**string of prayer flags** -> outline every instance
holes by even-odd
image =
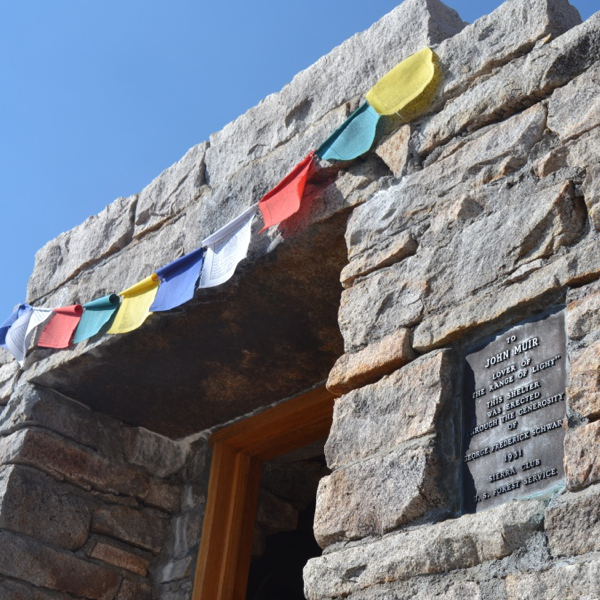
[[[183,304],[193,298],[199,280],[204,258],[204,249],[200,248],[177,259],[156,272],[161,281],[157,294],[150,308],[151,312],[167,311]]]
[[[26,356],[27,348],[25,341],[28,324],[30,320],[32,312],[32,307],[25,304],[25,307],[21,313],[12,324],[9,328],[6,334],[5,341],[6,347],[20,364],[22,364]]]
[[[54,313],[42,332],[37,343],[38,347],[43,347],[59,349],[66,348],[70,345],[75,331],[80,321],[83,314],[83,307],[79,304],[54,309]]]
[[[203,240],[202,245],[206,247],[206,252],[204,258],[204,263],[200,278],[199,288],[207,288],[217,286],[229,280],[233,275],[239,262],[246,258],[251,236],[251,225],[259,205],[253,205],[225,226]]]
[[[262,198],[258,204],[264,220],[264,225],[260,232],[264,231],[270,227],[278,224],[288,218],[299,210],[306,183],[315,165],[315,151],[308,154],[301,162],[297,164],[287,176],[275,187]]]
[[[390,115],[400,111],[422,93],[432,80],[435,73],[434,55],[430,47],[426,47],[402,61],[379,80],[366,95],[367,102],[381,115]]]
[[[28,311],[31,308],[28,304],[22,303],[15,307],[13,312],[4,322],[0,327],[0,346],[6,348],[6,335],[9,329],[18,318]]]
[[[96,299],[83,305],[84,311],[74,336],[73,342],[78,343],[82,342],[96,335],[106,328],[119,308],[120,302],[120,297],[116,294],[112,294]]]
[[[367,152],[371,147],[375,139],[378,124],[381,117],[367,101],[355,111],[350,116],[318,149],[316,153],[321,159],[330,161],[335,160],[340,161],[351,160]]]
[[[107,333],[112,334],[120,334],[135,330],[140,327],[147,317],[151,314],[149,309],[154,300],[160,284],[159,278],[158,278],[155,273],[120,293],[122,300],[113,322]]]

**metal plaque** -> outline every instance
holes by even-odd
[[[556,485],[564,479],[563,457],[566,375],[566,341],[564,311],[555,310],[504,331],[485,341],[465,357],[464,405],[465,409],[463,455],[464,506],[467,512],[477,512],[513,499],[531,495]]]

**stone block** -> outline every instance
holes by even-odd
[[[148,560],[138,555],[113,545],[102,542],[97,542],[94,546],[90,554],[91,558],[93,558],[123,569],[130,571],[145,578],[150,564]]]
[[[548,103],[548,128],[559,136],[560,141],[564,143],[581,135],[600,125],[600,65],[595,65],[562,87],[554,91]]]
[[[43,542],[62,547],[68,550],[76,550],[83,546],[87,540],[90,528],[91,514],[86,502],[75,493],[74,489],[67,485],[57,483],[49,477],[37,471],[13,465],[0,468],[0,527],[31,536]]]
[[[454,395],[455,367],[449,350],[435,352],[421,357],[374,384],[355,390],[336,400],[332,425],[325,449],[328,465],[333,469],[368,457],[381,452],[387,452],[412,439],[435,433],[441,411]]]
[[[349,595],[378,584],[404,580],[421,575],[430,575],[474,566],[484,562],[503,558],[523,547],[542,526],[544,505],[536,501],[519,501],[507,503],[486,511],[389,535],[372,542],[368,542],[325,554],[309,561],[304,569],[305,593],[309,600],[319,600]]]
[[[444,75],[439,96],[443,102],[463,92],[478,78],[530,51],[537,42],[550,36],[558,36],[581,22],[581,18],[577,10],[565,0],[515,0],[501,4],[495,11],[482,17],[466,27],[462,31],[442,42],[436,50]]]
[[[467,224],[484,210],[473,193],[475,188],[500,178],[524,165],[529,158],[531,149],[542,137],[546,121],[546,108],[539,104],[520,114],[484,130],[469,138],[460,140],[433,162],[420,171],[403,178],[400,183],[375,195],[363,205],[354,210],[348,224],[346,239],[350,264],[343,270],[343,279],[353,279],[359,275],[401,260],[415,251],[409,240],[418,238],[418,225],[440,210],[453,221]]]
[[[172,561],[166,564],[161,570],[159,577],[159,581],[162,583],[167,583],[184,579],[190,576],[194,565],[194,556],[189,556],[182,559]]]
[[[600,231],[600,164],[596,163],[588,166],[586,170],[586,174],[582,188],[590,220],[591,223],[596,231]]]
[[[164,171],[139,193],[135,214],[135,221],[134,236],[138,237],[161,225],[167,220],[173,217],[201,196],[206,182],[205,171],[205,153],[209,146],[208,142],[204,142],[193,147],[178,161]]]
[[[166,538],[166,523],[162,518],[124,506],[112,505],[105,505],[94,510],[91,528],[93,532],[112,537],[156,554],[160,552]]]
[[[6,405],[10,397],[13,392],[19,377],[19,366],[17,362],[11,358],[7,363],[0,365],[0,405]]]
[[[600,32],[598,26],[600,15],[596,14],[586,21],[545,44],[540,44],[528,54],[512,61],[496,70],[488,77],[482,78],[460,95],[446,103],[441,111],[427,118],[420,132],[416,151],[425,156],[452,138],[464,132],[470,132],[510,115],[514,114],[548,96],[556,89],[566,84],[596,63],[600,57]],[[531,14],[529,7],[523,14]]]
[[[221,185],[236,171],[268,155],[271,151],[300,134],[310,125],[316,124],[331,111],[358,96],[363,96],[376,81],[399,62],[426,45],[436,44],[459,31],[465,25],[455,11],[436,0],[407,0],[367,30],[354,36],[299,74],[277,94],[272,94],[210,138],[211,145],[206,154],[207,175],[210,185],[214,187]],[[319,133],[323,141],[332,130],[328,127]],[[297,154],[294,160],[298,161],[303,157]]]
[[[570,380],[567,389],[567,401],[570,408],[586,418],[597,418],[600,414],[600,342],[596,342],[589,347],[572,353],[569,374]]]
[[[566,314],[567,332],[569,339],[579,342],[589,335],[600,332],[600,284],[594,283],[568,292],[567,301],[567,312]]]
[[[564,443],[564,462],[567,485],[570,490],[579,490],[600,481],[600,454],[597,450],[600,443],[600,420],[567,432]]]
[[[131,464],[141,467],[153,475],[164,478],[177,472],[184,466],[186,458],[186,451],[185,444],[173,440],[143,428],[123,428],[123,442],[125,459]]]
[[[149,483],[148,493],[143,502],[148,506],[154,507],[169,513],[175,513],[180,511],[181,507],[181,503],[182,491],[180,486],[166,483],[152,478]]]
[[[393,238],[386,247],[380,250],[376,249],[351,261],[341,272],[340,279],[344,288],[350,288],[357,277],[362,276],[400,261],[416,252],[418,245],[409,231],[403,231]]]
[[[383,160],[395,177],[400,177],[404,174],[404,170],[409,154],[409,143],[412,132],[411,126],[407,124],[399,128],[385,138],[376,146],[375,151],[378,156]]]
[[[57,551],[30,538],[22,537],[7,531],[0,531],[0,574],[22,580],[38,586],[92,600],[114,600],[121,583],[121,576],[113,570],[84,560],[70,553]]]
[[[507,600],[537,600],[541,598],[545,600],[595,600],[600,597],[600,561],[592,560],[584,563],[560,564],[543,571],[508,575],[506,579],[506,586]]]
[[[4,600],[73,600],[73,596],[62,594],[49,590],[34,587],[26,583],[8,579],[0,579],[0,597]]]
[[[545,519],[545,528],[548,538],[548,545],[553,556],[575,556],[600,550],[600,486],[596,485],[577,493],[567,492],[554,499],[547,509]]]
[[[124,578],[115,600],[152,600],[152,589],[150,583],[143,581],[134,581]]]
[[[58,479],[67,481],[85,489],[93,488],[100,491],[126,495],[143,499],[148,493],[148,479],[137,471],[121,465],[115,464],[85,448],[38,429],[27,429],[18,431],[0,440],[0,463],[13,463],[27,465],[44,471]]]
[[[90,447],[96,449],[99,442],[99,427],[98,422],[91,410],[83,405],[53,390],[30,384],[24,384],[18,388],[0,418],[0,433],[5,435],[17,429],[25,427],[38,426],[52,431]]]
[[[398,447],[390,452],[342,467],[322,479],[319,485],[314,524],[315,538],[322,548],[337,542],[384,534],[420,517],[435,509],[446,507],[448,502],[447,492],[441,484],[441,459],[431,439],[425,438],[416,442]]]
[[[356,282],[353,286],[342,293],[338,318],[340,329],[344,339],[345,352],[355,352],[394,333],[400,329],[412,326],[421,320],[424,308],[424,298],[426,293],[425,282],[414,276],[419,266],[414,257],[410,257],[402,262],[375,272]]]
[[[334,394],[340,395],[375,381],[384,375],[403,366],[415,358],[415,354],[412,349],[411,342],[412,335],[409,329],[401,328],[391,334],[355,353],[342,355],[336,362],[329,375],[326,388]]]
[[[84,268],[97,263],[103,258],[125,247],[132,240],[134,213],[137,201],[137,195],[126,198],[118,198],[97,215],[90,217],[80,225],[50,241],[36,253],[34,270],[28,282],[27,302],[34,302],[46,296],[58,287],[71,279]]]

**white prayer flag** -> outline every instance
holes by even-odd
[[[43,324],[53,316],[53,309],[47,308],[36,308],[34,307],[14,322],[6,334],[6,344],[7,348],[13,355],[18,362],[22,365],[24,361],[37,327]]]
[[[25,358],[27,350],[26,341],[26,336],[28,325],[33,313],[33,310],[28,310],[15,321],[8,330],[6,336],[6,347],[20,364],[22,364]]]
[[[25,349],[29,348],[39,326],[44,325],[52,317],[54,313],[53,309],[38,307],[33,307],[31,317],[28,324],[25,336]]]
[[[246,258],[251,236],[251,224],[258,207],[257,203],[203,241],[202,245],[207,248],[199,284],[201,288],[213,287],[222,284],[232,277],[239,262]]]

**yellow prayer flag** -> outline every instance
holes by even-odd
[[[122,298],[121,304],[118,310],[112,325],[107,333],[112,334],[119,334],[128,332],[136,329],[140,327],[150,313],[149,309],[152,304],[157,293],[160,281],[155,273],[124,291],[119,294]]]
[[[402,61],[379,80],[366,95],[367,102],[381,115],[391,115],[401,110],[419,96],[427,87],[432,80],[435,73],[434,55],[430,47],[426,47]]]

